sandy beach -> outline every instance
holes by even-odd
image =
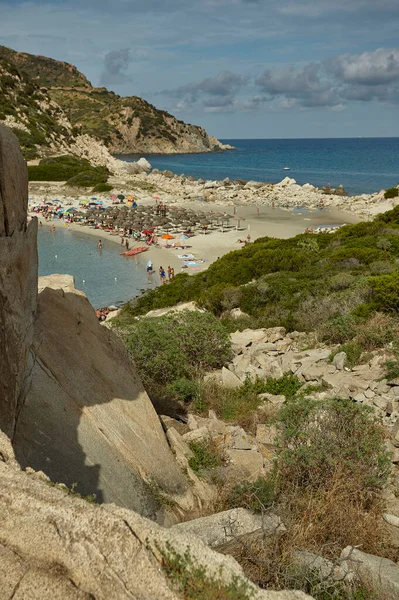
[[[159,238],[159,245],[150,247],[148,251],[139,257],[141,262],[152,259],[156,273],[161,265],[166,269],[169,265],[174,269],[176,274],[183,270],[191,274],[207,269],[211,263],[230,251],[239,249],[243,245],[237,241],[246,239],[249,233],[252,241],[265,236],[281,238],[288,238],[303,233],[306,228],[315,228],[322,225],[339,225],[358,222],[360,218],[355,215],[332,209],[325,209],[313,211],[296,209],[292,210],[263,206],[259,207],[259,215],[255,205],[237,205],[235,216],[243,217],[238,228],[234,225],[227,228],[209,231],[205,234],[199,233],[187,240],[187,249],[166,247],[166,241]],[[117,235],[77,223],[71,223],[70,229],[93,237],[93,245],[97,245],[98,239],[106,239],[121,247],[121,236]],[[203,210],[220,212],[221,208],[220,204],[193,200],[189,206],[194,210]],[[204,260],[198,266],[182,269],[183,261],[177,257],[187,253],[193,254],[196,260]],[[57,219],[46,221],[39,214],[39,219],[45,228],[53,225],[57,228],[68,226],[63,220]],[[130,248],[141,247],[143,243],[129,239]],[[153,205],[155,200],[143,199],[138,201],[144,205]],[[232,207],[226,207],[226,213],[233,215]],[[131,257],[132,262],[138,258]],[[31,212],[32,216],[38,216]]]

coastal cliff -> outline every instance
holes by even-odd
[[[219,151],[231,149],[212,137],[201,127],[184,123],[165,111],[159,109],[137,96],[121,97],[105,88],[96,88],[72,65],[49,58],[22,53],[0,46],[0,120],[13,129],[19,139],[27,158],[33,158],[51,153],[72,143],[77,136],[87,135],[97,142],[103,144],[112,154],[159,153],[198,153]]]

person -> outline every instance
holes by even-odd
[[[257,207],[257,217],[261,216],[260,215],[260,210],[258,205]]]
[[[147,270],[148,278],[150,281],[153,271],[153,264],[151,259],[150,259],[147,264]]]
[[[101,238],[98,242],[98,249],[101,250],[102,248],[102,243]]]
[[[129,249],[129,241],[130,240],[126,239],[126,244],[125,242],[126,247],[126,251],[130,250]]]
[[[137,203],[135,199],[133,202],[132,208],[133,207],[135,210],[137,207]]]
[[[170,266],[168,266],[167,271],[168,276],[168,280],[170,281],[172,276],[172,271]]]
[[[250,233],[248,233],[247,237],[247,241],[249,244],[251,240],[251,236]]]
[[[51,228],[51,230],[54,234],[55,232],[55,225],[53,224]]]
[[[165,272],[162,266],[160,266],[159,271],[160,280],[162,284],[164,284],[166,283],[166,279]]]
[[[124,237],[122,235],[121,240],[121,245],[124,245],[125,243]]]
[[[174,268],[171,268],[171,279],[174,280],[175,276]]]

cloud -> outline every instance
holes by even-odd
[[[375,100],[386,103],[397,103],[399,96],[399,49],[385,49],[381,48],[374,51],[355,55],[345,54],[316,63],[311,63],[300,68],[292,66],[273,70],[267,69],[255,81],[262,93],[266,94],[270,101],[277,99],[286,101],[290,100],[292,104],[305,108],[318,107],[329,107],[340,111],[348,101],[357,101],[366,102]]]
[[[104,58],[104,67],[100,79],[100,85],[106,86],[109,85],[116,85],[125,83],[131,80],[126,74],[126,70],[128,69],[130,61],[130,49],[122,49],[120,50],[112,51],[107,53]]]
[[[201,103],[208,111],[224,109],[233,106],[235,95],[249,82],[249,77],[236,74],[230,71],[224,71],[213,77],[206,78],[197,83],[192,83],[170,90],[163,91],[162,94],[166,94],[178,99],[184,104],[185,108]]]

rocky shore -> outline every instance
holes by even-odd
[[[111,184],[124,190],[125,186],[138,187],[149,186],[162,196],[163,200],[168,203],[179,202],[188,202],[199,199],[227,206],[245,205],[269,206],[290,209],[301,207],[311,210],[316,210],[322,208],[334,208],[366,218],[372,217],[376,214],[391,209],[394,201],[384,199],[384,190],[373,194],[364,194],[348,197],[342,187],[332,190],[325,188],[320,189],[308,183],[301,186],[293,179],[287,177],[277,184],[254,181],[231,181],[227,178],[222,181],[206,181],[182,175],[176,175],[169,171],[160,171],[154,169],[147,174],[141,173],[128,182],[118,177],[111,179]]]

